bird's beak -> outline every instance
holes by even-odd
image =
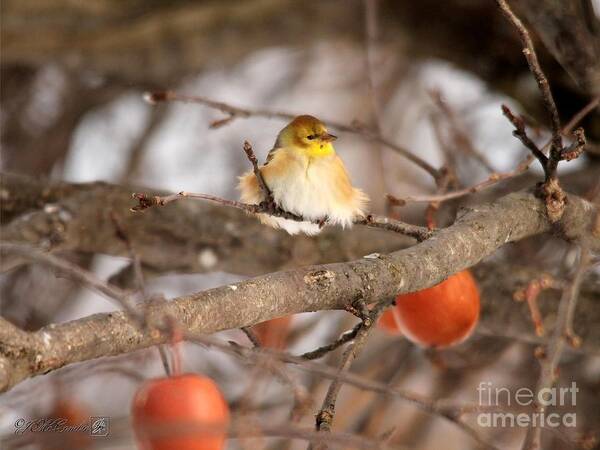
[[[320,140],[324,142],[331,142],[337,139],[337,136],[327,133],[325,133],[320,136]]]

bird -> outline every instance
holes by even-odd
[[[259,167],[263,179],[272,196],[276,206],[285,211],[301,217],[306,221],[297,221],[264,213],[257,213],[258,218],[263,224],[276,228],[280,228],[292,235],[298,234],[315,235],[320,232],[324,223],[346,227],[351,227],[355,219],[364,217],[368,196],[360,189],[353,187],[345,165],[336,153],[332,143],[337,137],[329,133],[325,125],[318,119],[309,115],[301,115],[296,117],[280,131],[273,147],[268,154],[265,164]],[[238,178],[241,201],[249,204],[257,205],[266,200],[266,195],[253,171],[249,171]]]

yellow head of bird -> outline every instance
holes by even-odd
[[[305,152],[311,157],[319,157],[331,155],[335,152],[332,143],[336,138],[336,136],[329,134],[324,124],[315,117],[308,115],[302,115],[297,117],[291,122],[279,133],[275,147],[283,147],[294,148]]]

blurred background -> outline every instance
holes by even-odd
[[[1,171],[50,182],[88,183],[97,181],[155,189],[201,192],[237,200],[236,177],[249,168],[241,144],[248,139],[262,162],[285,121],[258,117],[239,117],[215,127],[228,114],[199,104],[165,103],[151,105],[143,100],[144,92],[168,90],[204,97],[251,110],[265,109],[309,115],[370,130],[427,161],[432,167],[452,167],[454,190],[514,169],[527,154],[500,111],[502,102],[525,115],[539,143],[550,137],[538,90],[522,55],[518,37],[490,0],[419,1],[353,0],[169,0],[4,0],[1,5]],[[433,357],[399,337],[376,330],[353,368],[354,372],[435,398],[475,401],[480,380],[516,387],[534,385],[538,365],[531,355],[536,341],[507,336],[508,324],[532,331],[526,305],[511,301],[512,293],[543,271],[558,272],[569,251],[562,242],[537,238],[514,245],[475,269],[483,294],[483,326],[469,342]],[[79,365],[27,381],[0,398],[0,430],[10,434],[16,418],[48,416],[61,400],[79,406],[84,416],[111,416],[115,427],[108,439],[73,443],[55,442],[48,436],[6,441],[7,445],[24,448],[135,448],[127,424],[131,399],[140,379],[164,374],[156,348]],[[521,0],[510,2],[530,26],[564,123],[600,94],[600,2],[594,1]],[[425,414],[406,403],[351,388],[343,388],[333,429],[376,437],[392,429],[391,443],[418,449],[475,449],[472,439],[448,422]],[[354,184],[370,194],[372,212],[401,216],[406,221],[425,224],[426,202],[393,209],[386,201],[385,193],[401,197],[435,194],[438,188],[430,175],[395,150],[361,134],[339,132],[335,148],[347,165]],[[2,274],[0,284],[2,316],[27,330],[115,309],[109,301],[43,267],[29,263]],[[377,232],[358,234],[352,248],[312,258],[302,252],[315,240],[269,232],[295,249],[273,267],[217,266],[212,253],[204,253],[205,270],[170,268],[148,278],[146,290],[169,298],[240,280],[259,273],[311,263],[349,260],[373,251],[399,249],[411,242]],[[232,406],[266,421],[288,415],[292,401],[288,387],[270,378],[256,383],[252,369],[229,357],[197,346],[184,346],[184,368],[214,377]],[[600,350],[568,352],[561,375],[588,389],[578,408],[578,429],[547,433],[544,448],[577,448],[588,444],[600,421]],[[285,348],[294,353],[312,350],[352,327],[356,319],[341,311],[296,315],[284,334]],[[600,173],[600,118],[597,108],[581,121],[590,142],[587,155],[560,168],[566,187],[598,202]],[[450,223],[460,205],[486,201],[537,182],[541,173],[534,163],[530,171],[474,195],[443,204],[436,218],[441,226]],[[109,280],[129,265],[127,256],[71,249],[62,255]],[[311,426],[329,382],[304,373],[300,378],[313,400],[297,419],[299,424]],[[227,449],[305,449],[304,441],[264,438],[230,440]],[[519,448],[523,429],[484,429],[503,448]],[[583,294],[592,298],[600,292],[597,275],[592,275]],[[246,337],[237,329],[218,335],[247,346]],[[558,292],[544,293],[542,312],[553,310]],[[9,226],[16,213],[7,206],[2,212],[2,226]],[[333,365],[340,356],[335,352],[326,359]]]

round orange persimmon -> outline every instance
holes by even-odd
[[[480,307],[480,295],[475,281],[469,270],[465,270],[449,277],[444,281],[430,288],[412,293],[400,295],[396,298],[396,305],[385,312],[380,319],[379,326],[391,332],[400,332],[413,342],[424,347],[445,347],[460,343],[469,337],[476,325],[479,317]]]
[[[274,349],[281,350],[285,348],[287,343],[287,338],[290,331],[290,326],[292,319],[292,315],[272,319],[255,325],[252,328],[262,346]]]
[[[226,428],[229,422],[229,408],[216,384],[209,378],[191,374],[184,374],[171,377],[149,380],[140,387],[135,395],[132,406],[133,425],[139,450],[223,450],[225,443]]]

